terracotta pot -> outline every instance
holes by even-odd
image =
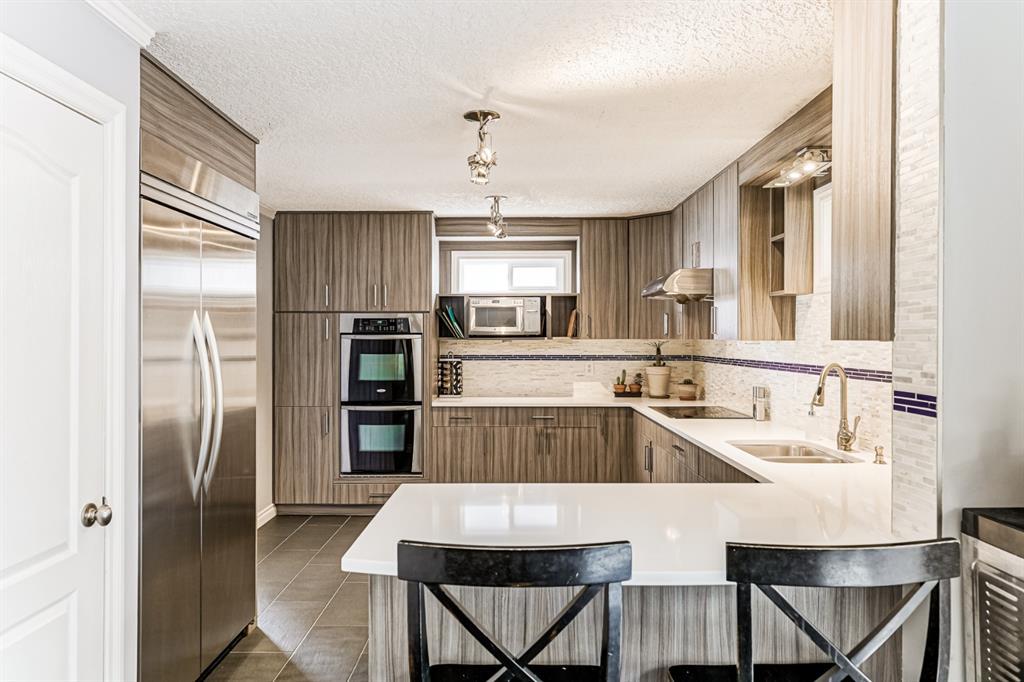
[[[613,387],[613,391],[616,393],[621,393],[626,392],[627,385],[623,384],[614,384]]]
[[[671,372],[671,368],[667,366],[652,366],[646,368],[649,397],[656,398],[663,398],[668,397],[668,386]]]
[[[629,387],[629,392],[634,393],[639,393],[642,389],[642,385],[635,383],[630,383],[628,389]]]

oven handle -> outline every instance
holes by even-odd
[[[369,405],[365,406],[342,406],[341,411],[352,411],[359,412],[363,411],[378,412],[420,411],[423,409],[423,405],[407,406],[400,406],[384,405],[380,406]]]
[[[422,339],[422,334],[412,334],[394,335],[390,334],[370,335],[362,335],[342,334],[344,339],[369,340],[389,340],[393,339],[404,340],[409,340]]]

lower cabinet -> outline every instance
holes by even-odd
[[[511,483],[578,482],[617,482],[620,478],[618,462],[629,430],[623,410],[598,408],[560,408],[546,411],[535,408],[473,408],[456,413],[443,409],[434,410],[430,458],[430,480],[437,482],[506,482]]]
[[[720,458],[642,416],[634,414],[633,445],[629,457],[625,458],[629,472],[624,471],[624,480],[635,482],[680,483],[752,483],[756,480]]]

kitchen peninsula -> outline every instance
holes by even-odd
[[[403,539],[451,543],[505,545],[549,545],[629,540],[633,551],[633,577],[624,588],[623,680],[657,679],[671,665],[682,663],[728,663],[735,660],[734,588],[725,581],[725,541],[834,545],[890,542],[890,466],[872,464],[866,452],[845,453],[854,461],[841,464],[785,464],[766,461],[735,447],[752,441],[803,441],[806,435],[798,429],[747,419],[698,420],[670,418],[654,408],[683,403],[666,400],[634,400],[625,406],[610,396],[588,394],[562,398],[466,398],[434,402],[438,413],[453,408],[476,409],[582,407],[632,411],[750,477],[751,483],[414,484],[401,486],[342,558],[343,571],[370,574],[370,677],[375,680],[406,679],[405,586],[396,576],[396,544]],[[483,623],[513,650],[521,648],[569,599],[569,591],[473,589],[453,591]],[[855,642],[900,598],[899,589],[793,592],[796,603],[845,647]],[[760,599],[755,602],[755,655],[758,660],[789,662],[819,659],[809,643],[777,612]],[[435,661],[490,662],[487,653],[431,602],[429,624]],[[585,662],[597,659],[600,610],[593,606],[543,654],[545,662]],[[875,657],[873,679],[898,679],[898,651],[889,645]]]

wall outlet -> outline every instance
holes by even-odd
[[[584,376],[594,376],[594,366],[593,362],[586,362],[584,365],[584,373],[583,371]]]

